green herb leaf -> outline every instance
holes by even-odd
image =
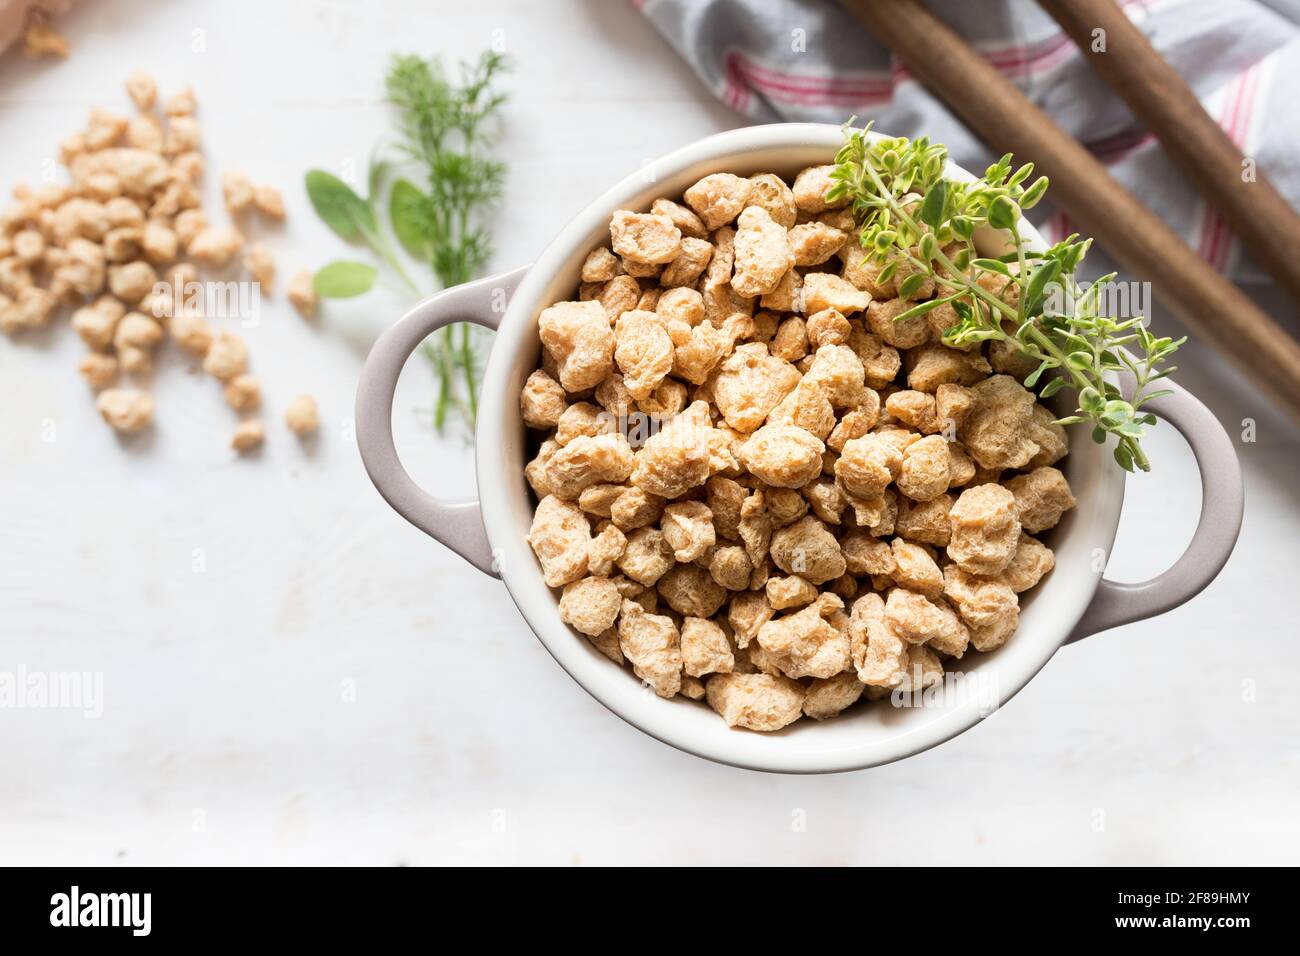
[[[921,273],[913,273],[909,275],[899,284],[897,292],[899,298],[906,300],[911,300],[928,278],[927,274]]]
[[[405,179],[400,179],[393,185],[389,202],[389,215],[395,234],[406,251],[416,258],[426,261],[431,259],[433,247],[429,233],[427,216],[428,198],[413,184]]]
[[[1078,371],[1083,371],[1089,368],[1092,362],[1092,356],[1090,352],[1080,350],[1068,354],[1066,363],[1069,368]]]
[[[1079,406],[1085,412],[1093,416],[1100,415],[1104,409],[1105,400],[1095,387],[1089,386],[1081,390],[1078,395]]]
[[[1051,397],[1061,390],[1067,383],[1067,379],[1062,376],[1058,376],[1048,381],[1040,391],[1040,398],[1047,399]]]
[[[374,231],[375,223],[369,206],[353,189],[335,175],[320,169],[313,169],[306,174],[305,183],[309,198],[317,214],[334,232],[347,241],[355,241],[363,237],[366,230]]]
[[[1025,304],[1025,314],[1033,316],[1041,311],[1048,285],[1056,280],[1062,269],[1061,262],[1057,260],[1047,260],[1039,267],[1033,271],[1028,286],[1023,293]]]
[[[1041,377],[1043,373],[1054,367],[1053,362],[1049,359],[1043,361],[1039,366],[1026,377],[1023,384],[1028,388],[1033,388]]]
[[[1040,177],[1025,191],[1020,200],[1020,205],[1022,209],[1029,209],[1034,207],[1044,196],[1049,186],[1049,182],[1047,177]]]
[[[388,172],[389,163],[377,155],[372,155],[369,166],[368,178],[369,198],[371,206],[380,196],[383,182]]]
[[[1008,264],[1000,259],[988,258],[976,258],[971,261],[971,265],[976,268],[989,272],[996,273],[1010,278],[1012,275]]]
[[[919,212],[919,217],[921,221],[933,229],[937,229],[942,223],[947,194],[947,181],[940,177],[929,189],[926,193]]]
[[[901,322],[924,315],[945,304],[945,300],[941,299],[932,299],[917,303],[895,317],[894,322]]]
[[[355,297],[369,291],[373,285],[377,276],[377,269],[370,264],[352,261],[339,260],[328,264],[316,272],[313,278],[313,288],[318,295],[325,298],[339,299]]]
[[[992,228],[1010,230],[1015,226],[1020,216],[1020,210],[1017,204],[1007,196],[1000,196],[991,203],[988,213],[988,223]]]

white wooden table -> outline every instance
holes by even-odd
[[[961,738],[902,764],[833,778],[780,778],[715,766],[665,747],[607,714],[560,671],[523,624],[501,585],[474,571],[391,513],[366,481],[349,433],[354,381],[370,337],[403,309],[400,295],[379,292],[306,324],[277,297],[247,335],[273,417],[264,454],[241,461],[226,446],[235,421],[213,382],[173,356],[156,373],[157,426],[152,440],[123,445],[100,421],[74,367],[82,347],[67,327],[20,347],[0,338],[0,670],[102,672],[104,713],[96,720],[70,710],[0,709],[0,863],[465,862],[596,863],[1293,862],[1300,838],[1293,798],[1300,784],[1295,579],[1297,435],[1213,356],[1189,347],[1181,380],[1204,397],[1234,432],[1253,418],[1259,439],[1240,448],[1250,487],[1240,550],[1217,583],[1190,607],[1065,649],[1013,703]],[[91,104],[128,108],[120,82],[133,67],[153,69],[165,89],[194,84],[206,139],[208,207],[220,209],[213,172],[236,167],[286,190],[288,226],[266,233],[284,274],[347,252],[313,217],[300,184],[307,167],[360,170],[389,123],[379,95],[383,67],[394,50],[467,56],[500,39],[517,61],[502,148],[512,165],[494,263],[503,269],[527,262],[594,193],[652,157],[739,120],[713,101],[632,7],[606,2],[280,2],[102,0],[83,4],[64,24],[76,50],[68,63],[0,59],[0,187],[38,179],[58,140],[80,125]],[[1169,428],[1151,438],[1156,474],[1132,480],[1112,574],[1135,581],[1170,563],[1190,536],[1199,494],[1188,450]],[[438,439],[423,419],[432,392],[428,370],[412,362],[399,389],[399,444],[416,476],[441,493],[472,490],[472,457],[458,435]],[[278,415],[299,390],[319,397],[324,433],[310,454],[297,447]]]

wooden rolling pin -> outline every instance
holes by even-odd
[[[1074,41],[1088,62],[1100,74],[1162,144],[1167,155],[1212,206],[1220,212],[1260,266],[1288,292],[1294,302],[1300,305],[1300,217],[1253,163],[1245,167],[1246,158],[1216,121],[1206,112],[1189,86],[1112,0],[1038,0]],[[1093,31],[1099,29],[1105,32],[1096,39]]]
[[[1300,421],[1300,346],[1233,284],[1201,261],[1182,239],[1118,183],[1095,158],[917,0],[842,0],[843,4],[902,59],[995,153],[1013,152],[1020,161],[1031,160],[1052,182],[1049,194],[1133,276],[1151,281],[1161,302],[1176,312],[1190,330],[1225,354],[1252,381]]]

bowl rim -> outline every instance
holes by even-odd
[[[1017,694],[1064,643],[1096,593],[1105,566],[1057,571],[1035,589],[1037,607],[1050,590],[1052,607],[1035,615],[1036,637],[1026,652],[1014,641],[976,661],[970,672],[993,671],[995,704],[991,707],[978,686],[953,699],[916,728],[856,745],[823,745],[787,733],[761,734],[728,728],[706,707],[682,699],[662,700],[598,652],[558,618],[555,593],[544,584],[539,567],[516,522],[520,495],[529,498],[517,453],[522,429],[517,399],[522,357],[537,355],[536,319],[542,309],[570,293],[575,284],[560,277],[575,274],[614,210],[648,204],[647,195],[680,192],[662,185],[665,179],[742,167],[749,155],[776,151],[823,154],[828,163],[844,139],[840,126],[804,123],[745,127],[696,140],[632,172],[587,205],[550,242],[525,275],[506,308],[490,352],[482,386],[476,448],[476,466],[482,518],[499,574],[518,609],[549,654],[589,694],[632,726],[679,750],[735,767],[783,773],[840,772],[881,765],[922,752],[968,730]],[[1086,520],[1074,520],[1067,539],[1073,552],[1110,553],[1118,525],[1125,481],[1124,472],[1111,464],[1106,448],[1081,438],[1075,425],[1068,461],[1090,478],[1087,488],[1075,486],[1077,498],[1088,503]],[[698,732],[680,711],[685,705],[704,712],[723,732]],[[1048,245],[1027,221],[1021,226],[1028,246],[1042,249]],[[945,174],[954,179],[973,179],[970,173],[950,162]],[[999,665],[1011,647],[1017,647],[1009,665]],[[809,730],[824,731],[830,725],[815,723]]]

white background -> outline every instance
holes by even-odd
[[[1189,607],[1065,648],[1015,701],[961,738],[884,769],[820,778],[777,777],[722,767],[671,750],[607,714],[557,667],[524,625],[503,589],[397,518],[368,484],[348,432],[354,383],[370,337],[404,308],[400,294],[378,292],[305,323],[276,295],[248,335],[269,411],[265,453],[238,461],[227,445],[236,420],[213,381],[173,354],[156,371],[157,428],[145,439],[121,443],[101,422],[74,367],[83,346],[64,325],[17,345],[0,338],[0,669],[102,671],[105,713],[97,721],[66,710],[0,710],[0,863],[113,863],[1064,863],[1294,862],[1300,840],[1295,551],[1297,433],[1210,353],[1187,347],[1180,379],[1205,399],[1235,436],[1253,418],[1259,441],[1238,445],[1249,481],[1245,527],[1237,553],[1219,580]],[[300,183],[306,168],[359,169],[389,127],[379,82],[391,51],[475,55],[500,33],[517,64],[500,149],[511,165],[508,196],[494,228],[500,269],[526,263],[589,198],[652,157],[735,124],[631,7],[609,2],[96,2],[82,3],[64,24],[75,50],[69,62],[0,58],[0,188],[39,180],[60,139],[81,126],[90,105],[129,108],[120,81],[137,66],[155,71],[165,91],[194,84],[206,141],[208,208],[219,211],[215,173],[234,167],[285,190],[289,224],[261,231],[286,275],[348,252],[312,215]],[[1172,429],[1159,427],[1149,442],[1156,473],[1131,480],[1111,576],[1137,581],[1171,563],[1190,537],[1200,494],[1189,451]],[[426,423],[431,376],[413,361],[398,393],[399,446],[415,475],[439,493],[472,491],[472,458],[459,435],[438,438]],[[319,443],[303,450],[280,421],[285,403],[301,390],[318,396],[324,423]]]

